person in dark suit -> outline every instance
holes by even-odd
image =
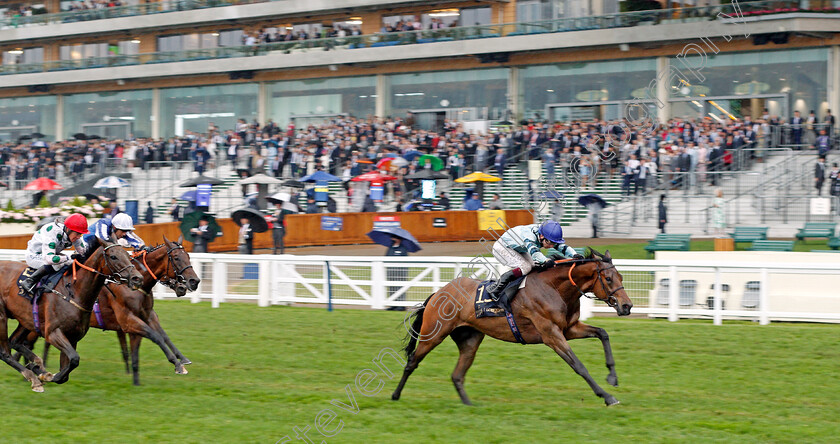
[[[660,200],[658,206],[658,216],[659,226],[661,233],[665,233],[665,225],[667,222],[667,208],[664,202],[665,198],[664,194],[660,195]]]
[[[408,256],[408,249],[403,245],[402,238],[396,236],[391,236],[392,242],[386,253],[386,256]],[[405,281],[408,277],[408,269],[403,267],[388,267],[386,270],[386,278],[390,281]],[[400,287],[394,286],[388,286],[388,296],[392,295],[399,290]],[[398,306],[392,306],[387,309],[393,311],[404,311],[406,307]],[[395,300],[405,301],[405,292]]]
[[[790,118],[790,123],[792,127],[792,143],[795,145],[800,145],[802,142],[802,124],[805,122],[801,116],[799,111],[794,111],[794,117]]]
[[[202,217],[199,221],[199,226],[190,230],[194,237],[193,242],[194,243],[193,252],[200,253],[207,253],[207,248],[213,234],[209,232],[209,219],[206,217]]]
[[[506,161],[504,153],[504,149],[499,148],[496,155],[494,159],[494,166],[497,172],[499,178],[503,178],[504,169],[505,165],[505,161]]]
[[[449,200],[445,193],[441,192],[439,197],[438,204],[440,206],[445,210],[450,210],[451,205]]]
[[[171,200],[171,205],[168,213],[172,216],[173,221],[181,221],[182,207],[178,203],[176,198],[173,197]]]
[[[149,201],[147,203],[147,207],[145,211],[145,213],[144,220],[146,224],[150,224],[154,223],[154,215],[155,211],[153,207],[152,208],[152,203],[153,202]]]
[[[820,157],[815,167],[815,172],[814,176],[815,182],[815,187],[817,190],[817,195],[821,196],[822,187],[825,181],[826,175],[826,170],[825,157]]]

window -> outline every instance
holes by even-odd
[[[60,47],[60,60],[78,60],[95,57],[104,57],[109,55],[108,43],[98,43],[96,44],[85,44],[65,45]]]
[[[470,26],[487,25],[492,23],[492,13],[490,7],[480,7],[478,8],[461,9],[460,14],[460,26]]]
[[[37,48],[29,48],[21,50],[3,51],[3,64],[6,65],[27,64],[36,63],[43,63],[44,59],[44,51],[42,47]]]
[[[218,42],[218,46],[223,47],[234,47],[243,45],[243,30],[231,30],[229,31],[223,31],[219,33]]]

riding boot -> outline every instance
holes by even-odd
[[[33,273],[32,275],[25,279],[22,283],[24,289],[27,293],[32,294],[35,287],[40,280],[54,270],[51,265],[44,265]]]
[[[494,286],[492,288],[488,288],[488,295],[494,300],[498,301],[501,296],[503,291],[507,285],[517,277],[512,270],[506,272],[500,276],[499,280],[495,282]]]

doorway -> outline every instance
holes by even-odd
[[[129,138],[132,133],[132,126],[131,122],[112,122],[107,123],[101,123],[81,124],[81,132],[87,135],[97,135],[104,139],[110,140],[117,139],[125,140]]]
[[[671,116],[679,118],[698,118],[711,117],[716,120],[722,120],[727,117],[731,119],[742,119],[748,116],[753,120],[759,119],[763,114],[763,110],[767,108],[769,115],[787,116],[789,108],[788,97],[784,95],[762,95],[742,96],[737,96],[695,97],[671,99]]]
[[[32,134],[37,132],[37,126],[12,126],[8,127],[0,127],[0,141],[17,141],[20,137],[24,136],[28,136]]]

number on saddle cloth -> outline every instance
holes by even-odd
[[[482,281],[477,288],[475,302],[475,308],[476,318],[489,317],[504,317],[505,313],[511,311],[510,304],[511,304],[526,276],[522,276],[515,279],[507,285],[498,301],[492,299],[488,294],[487,287],[493,284],[494,281]]]
[[[36,284],[35,293],[39,296],[45,292],[54,288],[60,280],[63,275],[69,271],[71,265],[65,265],[58,271],[49,274],[41,279],[39,283]],[[27,267],[18,278],[17,283],[19,290],[19,294],[27,299],[31,303],[33,300],[32,295],[23,290],[23,281],[36,272],[38,270],[31,267]]]

